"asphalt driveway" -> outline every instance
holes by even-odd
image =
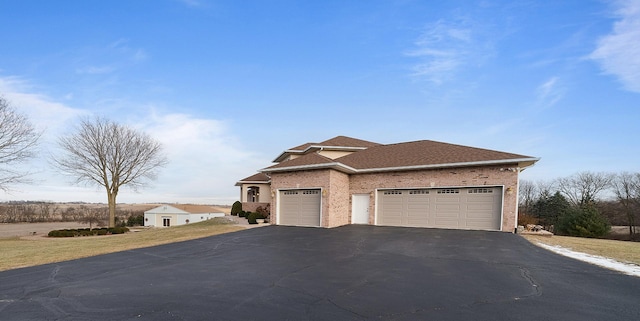
[[[0,319],[7,320],[428,320],[640,320],[640,278],[625,275],[560,256],[531,245],[519,236],[508,233],[363,226],[351,226],[329,229],[271,226],[196,240],[29,268],[0,272]]]

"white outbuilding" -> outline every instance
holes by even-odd
[[[163,205],[144,212],[144,226],[155,227],[167,227],[199,222],[208,220],[217,217],[224,217],[225,213],[220,212],[216,213],[193,213],[168,205]]]

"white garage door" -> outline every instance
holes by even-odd
[[[307,189],[305,190],[290,190],[280,191],[280,203],[279,220],[278,224],[282,225],[303,226],[309,226],[316,227],[320,226],[321,198],[320,189]]]
[[[481,187],[477,188],[413,189],[409,190],[399,189],[378,191],[378,208],[377,225],[443,228],[489,230],[500,230],[501,223],[502,187]]]

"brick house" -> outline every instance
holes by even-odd
[[[258,203],[271,205],[271,224],[322,227],[334,227],[350,224],[357,224],[487,230],[513,232],[517,225],[518,189],[518,176],[521,171],[537,162],[539,158],[491,150],[426,140],[391,144],[380,144],[343,136],[339,136],[320,143],[309,143],[286,150],[274,160],[275,165],[261,169],[259,173],[239,181],[236,185],[241,187],[241,198],[245,209]]]

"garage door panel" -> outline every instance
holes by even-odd
[[[450,228],[480,229],[487,230],[500,230],[502,195],[500,187],[481,187],[479,188],[457,188],[410,190],[391,190],[379,192],[379,207],[377,224],[381,225]]]
[[[300,190],[280,191],[280,207],[279,224],[283,225],[304,226],[309,226],[316,227],[320,226],[320,217],[321,197],[320,190],[315,189],[311,190]]]

